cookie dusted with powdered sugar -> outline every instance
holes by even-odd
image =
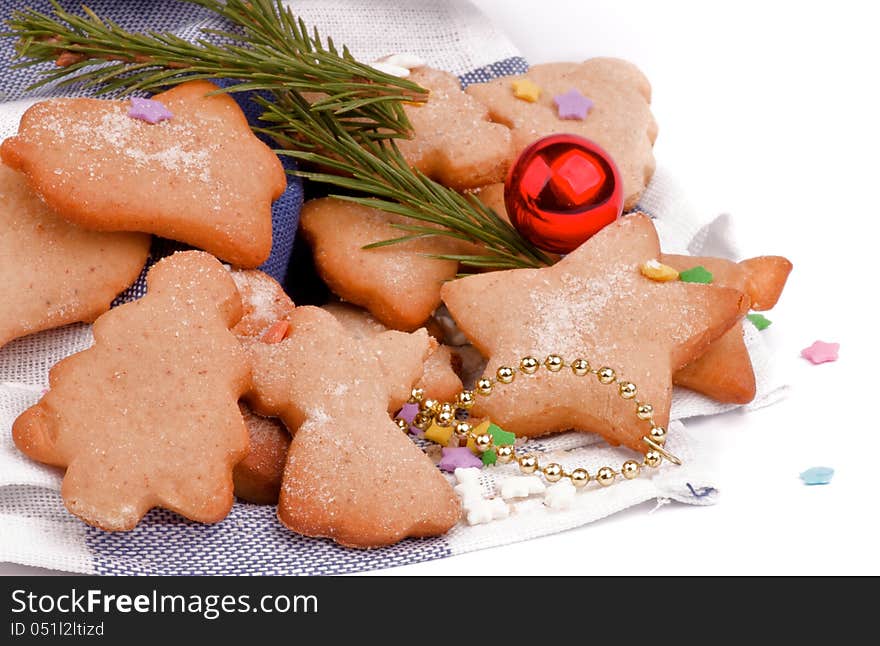
[[[62,218],[91,230],[145,232],[191,244],[239,267],[257,267],[269,257],[272,241],[271,203],[286,190],[285,173],[276,155],[254,136],[240,107],[226,94],[210,94],[219,88],[208,81],[192,81],[155,96],[152,103],[166,110],[144,110],[132,101],[83,98],[58,98],[40,102],[24,112],[17,135],[6,140],[0,148],[3,162],[24,174],[33,190]]]

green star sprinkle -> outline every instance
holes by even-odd
[[[705,284],[709,284],[713,282],[713,275],[703,266],[699,265],[690,269],[680,272],[679,277],[682,282]]]
[[[493,438],[493,442],[495,446],[500,446],[513,445],[515,441],[515,434],[505,431],[495,424],[490,424],[490,425],[487,431]]]
[[[494,465],[497,461],[497,454],[494,447],[483,452],[481,456],[482,461],[485,466]]]
[[[746,316],[759,331],[762,331],[769,327],[772,323],[771,321],[761,314],[757,313],[753,313]]]

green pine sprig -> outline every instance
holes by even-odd
[[[408,166],[393,140],[412,133],[402,102],[426,100],[427,92],[416,84],[383,73],[355,60],[345,46],[341,50],[308,27],[278,0],[189,0],[229,20],[238,31],[206,30],[206,36],[220,37],[219,43],[199,38],[194,44],[169,33],[133,33],[83,7],[85,17],[65,11],[55,0],[50,16],[31,9],[16,10],[8,22],[10,31],[3,35],[18,38],[19,67],[54,62],[34,88],[50,83],[87,85],[100,93],[159,89],[195,79],[234,79],[238,82],[222,91],[267,90],[274,100],[260,99],[265,126],[254,129],[272,136],[283,148],[276,153],[293,157],[310,167],[295,174],[345,191],[334,197],[404,216],[414,223],[397,225],[404,235],[368,246],[379,247],[428,236],[445,236],[479,245],[484,253],[434,255],[477,269],[500,269],[551,265],[553,259],[526,241],[511,225],[472,195],[463,195],[432,180]]]
[[[205,30],[205,35],[222,37],[220,44],[202,37],[193,43],[166,32],[133,33],[83,7],[84,16],[66,11],[54,0],[52,12],[48,15],[32,9],[15,10],[8,21],[9,31],[3,35],[17,37],[17,52],[21,60],[16,67],[26,67],[47,62],[55,63],[31,89],[54,83],[61,85],[79,84],[95,89],[97,94],[160,89],[196,79],[237,79],[237,83],[224,91],[289,89],[302,93],[321,93],[311,109],[336,113],[353,133],[366,133],[383,130],[405,137],[411,129],[402,107],[402,100],[425,100],[426,91],[412,82],[389,75],[355,60],[346,47],[339,51],[331,39],[324,40],[316,30],[310,30],[277,0],[189,0],[233,22],[241,31]]]

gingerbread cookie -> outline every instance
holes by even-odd
[[[50,391],[15,421],[12,435],[18,448],[35,460],[66,468],[61,494],[68,509],[88,523],[107,530],[131,530],[152,507],[163,507],[200,522],[217,522],[226,516],[233,503],[232,467],[248,454],[247,432],[236,402],[250,386],[248,357],[230,330],[241,314],[240,298],[228,271],[216,260],[204,252],[181,252],[160,261],[149,271],[147,296],[104,313],[94,324],[95,346],[61,361],[50,371]]]
[[[408,163],[429,177],[448,187],[458,190],[478,187],[487,184],[502,181],[515,154],[509,129],[503,125],[491,122],[486,107],[462,90],[458,78],[444,71],[423,67],[412,71],[410,79],[431,92],[426,103],[404,105],[404,110],[413,127],[413,138],[397,140],[398,147]]]
[[[470,245],[445,236],[418,239],[380,248],[364,249],[369,244],[399,237],[406,234],[392,224],[412,224],[412,220],[393,214],[333,198],[309,200],[302,209],[300,228],[311,246],[316,266],[321,277],[340,298],[368,309],[379,321],[391,328],[410,331],[421,327],[440,303],[439,288],[446,281],[456,277],[458,262],[431,258],[430,254],[465,254]]]
[[[619,378],[636,383],[638,401],[652,404],[655,424],[668,425],[673,373],[704,351],[710,342],[732,327],[745,314],[748,297],[733,289],[678,282],[657,283],[640,274],[641,265],[660,256],[659,242],[650,218],[639,213],[615,221],[551,268],[502,271],[467,277],[443,285],[443,299],[462,331],[489,361],[486,375],[495,375],[500,366],[517,366],[520,360],[530,356],[542,362],[548,355],[559,355],[569,362],[585,358],[594,368],[611,367]],[[475,416],[487,416],[510,433],[531,436],[570,429],[599,432],[612,444],[624,444],[642,453],[646,425],[635,416],[635,402],[620,398],[617,387],[600,384],[595,374],[577,375],[570,368],[556,373],[543,369],[532,375],[519,375],[509,385],[498,385],[491,396],[478,398]]]
[[[207,81],[192,81],[155,96],[154,101],[173,115],[152,124],[129,100],[104,100],[88,98],[63,98],[46,100],[29,108],[22,118],[18,135],[6,140],[0,149],[3,161],[26,175],[29,183],[55,213],[71,222],[92,230],[149,232],[196,246],[240,267],[255,267],[268,259],[272,241],[271,202],[282,195],[286,185],[285,173],[276,155],[252,134],[244,114],[232,98],[225,94],[207,95],[218,88]]]
[[[440,344],[433,338],[429,338],[429,354],[424,365],[424,372],[415,387],[423,389],[427,398],[443,401],[450,401],[464,388],[452,365],[458,361],[449,347]],[[365,310],[343,303],[329,303],[322,308],[330,312],[343,326],[351,334],[357,338],[369,338],[389,330]]]
[[[291,437],[285,425],[278,419],[257,415],[245,403],[240,403],[240,409],[247,429],[249,441],[249,454],[233,469],[234,492],[237,497],[256,504],[277,504],[283,473]]]
[[[368,339],[356,339],[329,313],[315,307],[298,307],[290,317],[291,329],[289,337],[277,344],[251,343],[254,388],[249,400],[259,414],[279,416],[293,432],[281,489],[278,516],[292,530],[305,535],[327,537],[351,547],[373,547],[394,543],[408,536],[426,536],[444,533],[459,520],[460,508],[456,494],[427,456],[392,422],[387,410],[402,405],[419,376],[430,345],[424,329],[412,334],[386,332]]]
[[[261,338],[275,323],[286,319],[293,310],[294,303],[275,279],[259,270],[234,270],[230,273],[241,295],[243,315],[232,331],[239,336]]]
[[[743,336],[743,323],[739,322],[711,344],[704,353],[674,373],[674,383],[706,395],[722,403],[745,404],[751,402],[756,395],[756,385],[753,367]],[[785,258],[772,256],[758,257],[738,263],[719,258],[669,255],[663,254],[660,261],[680,272],[699,266],[706,268],[713,275],[712,284],[721,287],[730,287],[745,293],[749,297],[751,309],[762,311],[773,307],[778,300],[792,267],[791,263]]]
[[[286,457],[290,441],[290,434],[282,422],[276,418],[264,417],[253,412],[243,401],[239,404],[248,432],[250,451],[247,457],[236,465],[233,474],[236,497],[257,504],[273,504],[277,502]],[[289,333],[289,317],[294,309],[294,303],[275,279],[259,270],[234,270],[230,273],[241,295],[243,315],[232,331],[242,339],[258,339],[274,343],[281,342]]]
[[[622,176],[626,210],[633,209],[652,176],[655,168],[653,145],[657,135],[657,126],[650,110],[651,89],[648,80],[633,64],[622,60],[607,58],[594,58],[581,63],[554,63],[533,66],[526,75],[514,78],[508,77],[469,86],[466,92],[487,106],[492,120],[507,126],[512,130],[514,157],[537,139],[556,133],[568,133],[580,135],[596,142],[608,152],[615,161]]]
[[[44,203],[32,193],[21,175],[0,163],[0,298],[4,304],[0,312],[0,347],[15,338],[75,322],[90,322],[109,309],[112,300],[138,277],[149,255],[150,236],[141,234],[91,232],[70,224],[49,212]]]

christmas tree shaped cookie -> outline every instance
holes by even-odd
[[[196,521],[217,522],[226,516],[233,502],[232,469],[248,452],[247,432],[237,402],[250,386],[248,357],[230,330],[241,315],[241,303],[233,280],[217,260],[202,252],[181,252],[159,261],[148,274],[148,294],[142,299],[116,308],[100,317],[94,325],[95,346],[61,361],[50,372],[50,391],[15,421],[12,432],[17,447],[33,459],[66,469],[61,492],[66,507],[89,524],[108,530],[131,530],[152,507],[164,507]]]
[[[275,154],[253,135],[243,112],[228,94],[210,94],[219,88],[206,81],[191,81],[152,98],[172,116],[153,123],[132,101],[85,98],[59,98],[41,102],[28,109],[22,118],[18,135],[7,139],[0,148],[3,161],[26,176],[29,183],[54,212],[66,220],[92,230],[146,232],[187,243],[241,267],[256,267],[268,258],[272,241],[271,203],[281,195],[287,185],[284,170]]]

